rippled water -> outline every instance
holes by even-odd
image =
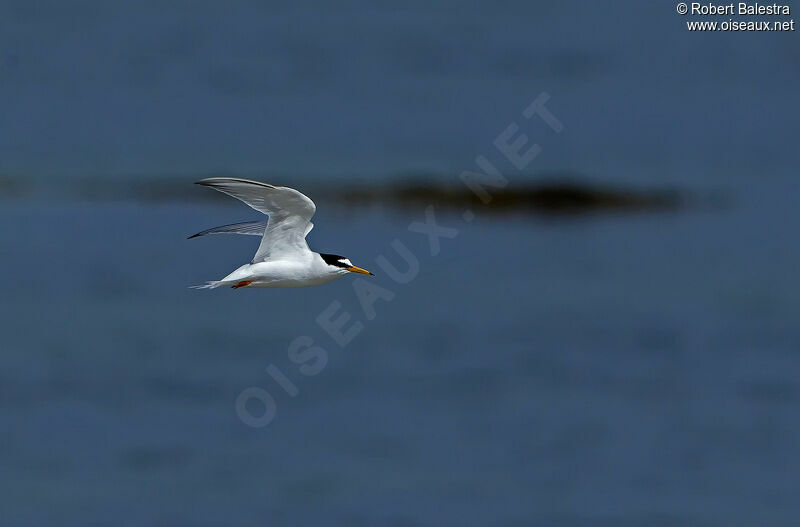
[[[2,208],[0,242],[4,283],[0,364],[3,468],[0,483],[5,524],[313,524],[612,524],[616,525],[790,523],[799,511],[792,492],[798,471],[800,308],[797,281],[792,279],[800,257],[788,227],[794,204],[776,194],[730,210],[540,222],[523,215],[484,216],[466,225],[459,215],[440,215],[437,221],[460,230],[454,239],[441,239],[441,253],[431,256],[427,238],[406,228],[424,213],[322,207],[310,240],[313,248],[340,253],[377,272],[373,283],[395,293],[392,301],[376,300],[374,320],[367,320],[348,277],[323,287],[293,290],[189,290],[187,286],[220,276],[251,257],[256,238],[222,236],[186,241],[184,237],[204,227],[249,217],[240,206],[5,202]],[[254,385],[273,395],[278,412],[267,428],[249,428],[238,419],[234,402],[240,391]],[[365,329],[342,349],[314,320],[334,300]],[[305,376],[286,354],[290,341],[306,334],[327,351],[328,364],[317,376]],[[420,274],[408,284],[395,284],[373,261],[381,253],[403,268],[390,243],[399,238],[419,260]],[[265,370],[274,364],[298,389],[291,398]]]
[[[751,182],[792,176],[799,160],[796,144],[800,120],[797,34],[739,33],[690,34],[672,5],[631,0],[613,4],[575,0],[493,3],[452,0],[404,2],[402,7],[352,1],[342,3],[308,2],[281,6],[266,2],[196,0],[190,5],[138,2],[131,5],[92,1],[65,4],[57,0],[12,3],[0,18],[0,112],[8,126],[0,127],[0,174],[72,177],[205,172],[219,170],[258,175],[265,171],[315,178],[380,178],[408,172],[455,172],[471,167],[476,153],[491,154],[493,139],[513,121],[544,150],[532,170],[571,170],[604,180],[625,180],[647,185],[679,183],[724,184],[744,178]],[[549,106],[566,127],[557,140],[518,116],[541,91],[552,94]]]
[[[673,4],[637,2],[405,2],[401,8],[346,2],[278,6],[263,2],[117,3],[44,1],[7,3],[0,10],[0,256],[0,421],[0,525],[794,525],[800,513],[794,494],[800,472],[800,299],[797,197],[800,74],[795,34],[688,33]],[[407,229],[424,211],[367,206],[349,209],[319,200],[311,247],[345,256],[377,273],[370,283],[384,288],[372,314],[361,307],[350,276],[322,287],[291,290],[191,290],[187,287],[220,277],[252,257],[254,237],[184,238],[202,229],[251,217],[239,204],[204,201],[187,185],[185,201],[140,202],[155,197],[131,183],[131,174],[158,179],[225,172],[299,186],[382,184],[399,174],[427,181],[474,169],[476,154],[486,155],[517,186],[548,174],[577,174],[597,183],[646,189],[668,187],[710,199],[681,212],[540,219],[521,214],[491,215],[481,209],[468,225],[457,210],[437,213],[438,221],[459,231],[433,257],[426,237]],[[534,163],[519,172],[500,156],[492,142],[512,122],[543,150]],[[275,419],[265,428],[248,428],[237,415],[236,398],[249,386],[263,389],[275,400]],[[364,329],[342,348],[315,320],[333,301]],[[407,284],[395,283],[374,261],[380,254],[401,265],[391,243],[398,238],[419,260],[419,275]],[[310,377],[288,355],[290,342],[307,335],[328,354],[325,369]],[[519,113],[542,92],[565,129],[559,134]]]

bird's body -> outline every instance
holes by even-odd
[[[304,261],[296,261],[284,260],[246,264],[238,268],[220,281],[220,285],[229,283],[234,285],[245,282],[251,282],[243,287],[260,288],[292,288],[319,285],[332,281],[349,273],[345,269],[341,272],[329,270],[327,264],[315,253],[309,251],[312,257]]]
[[[280,187],[253,181],[231,178],[210,178],[197,182],[202,185],[211,187],[239,199],[251,207],[269,216],[268,221],[238,223],[206,230],[191,237],[220,233],[262,235],[262,241],[252,263],[241,266],[221,280],[209,282],[200,288],[214,288],[226,285],[236,288],[292,288],[319,285],[332,281],[352,272],[364,274],[372,274],[354,265],[345,257],[311,251],[304,238],[313,227],[310,220],[316,209],[314,203],[302,193],[287,187]]]

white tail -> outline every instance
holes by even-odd
[[[211,289],[223,286],[226,283],[223,281],[209,281],[205,283],[207,284],[202,285],[190,286],[190,288],[195,289]]]

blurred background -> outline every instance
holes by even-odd
[[[800,50],[796,33],[689,33],[673,2],[406,2],[394,7],[365,3],[2,1],[0,8],[0,269],[4,277],[0,308],[0,525],[793,525],[800,514],[793,490],[800,482],[800,299],[797,227]],[[317,201],[311,249],[347,256],[377,274],[373,283],[394,292],[368,321],[348,277],[322,287],[291,290],[189,290],[188,286],[219,278],[252,258],[258,239],[244,236],[185,237],[205,228],[258,217],[240,203],[189,183],[212,174],[245,177],[298,188]],[[476,168],[475,156],[484,154],[510,181],[502,197],[485,206],[466,193],[457,175]],[[277,405],[273,421],[264,428],[250,428],[236,415],[235,398],[251,385],[269,392]],[[517,171],[492,145],[512,122],[543,150],[531,165]],[[314,320],[334,300],[365,328],[348,346],[339,347]],[[286,354],[290,341],[306,334],[329,353],[321,373],[306,377]],[[402,260],[389,246],[399,238],[419,260],[419,275],[407,285],[395,284],[374,262],[381,253],[402,270]],[[407,230],[433,204],[438,222],[459,231],[432,257],[426,237]],[[564,129],[560,134],[520,113],[543,91]],[[292,398],[266,371],[273,364],[298,388]],[[461,217],[467,206],[476,212],[472,223]]]

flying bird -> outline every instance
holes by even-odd
[[[287,288],[302,287],[325,284],[350,273],[373,275],[369,271],[353,265],[349,259],[342,256],[311,251],[305,238],[314,226],[310,221],[317,208],[312,200],[295,189],[242,179],[217,177],[204,179],[195,183],[217,190],[240,200],[252,208],[268,216],[268,220],[237,223],[209,229],[193,235],[189,239],[210,234],[227,233],[263,236],[260,245],[251,263],[242,266],[220,280],[208,282],[195,288],[203,289],[230,286],[234,288]]]

